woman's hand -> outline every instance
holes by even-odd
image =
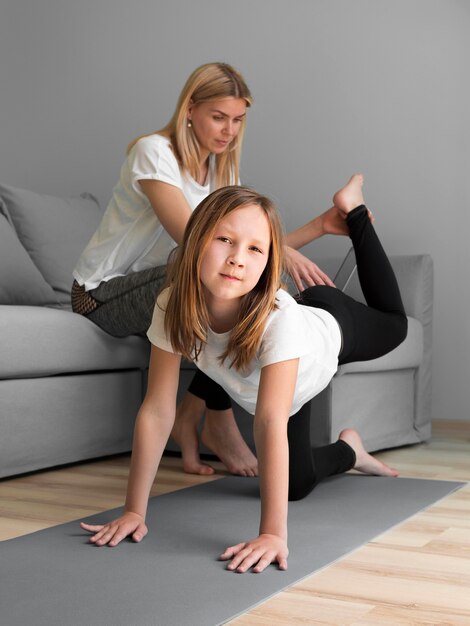
[[[283,570],[287,570],[287,558],[289,553],[286,541],[277,535],[267,534],[261,534],[255,539],[241,543],[227,548],[219,557],[220,560],[228,560],[232,559],[227,568],[228,569],[242,574],[252,567],[254,573],[259,573],[265,570],[267,566],[274,562],[278,563],[279,569]]]
[[[346,236],[349,235],[349,230],[345,218],[345,214],[334,206],[318,216],[323,234],[340,235]],[[375,219],[373,215],[369,209],[367,209],[370,221],[373,223]]]
[[[299,292],[303,291],[307,287],[315,285],[324,285],[335,286],[332,281],[316,264],[292,247],[285,245],[284,247],[286,266],[286,270],[293,280],[295,285]]]
[[[108,545],[112,547],[117,545],[128,536],[132,534],[132,538],[135,542],[139,542],[147,535],[148,530],[143,517],[136,513],[130,512],[126,512],[120,517],[105,525],[94,525],[82,522],[80,524],[81,528],[92,533],[96,533],[88,540],[98,546]]]

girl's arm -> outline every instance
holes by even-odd
[[[160,181],[143,179],[138,181],[143,191],[148,198],[153,209],[158,219],[164,228],[176,243],[180,245],[183,238],[184,230],[191,214],[191,209],[181,189],[173,185]]]
[[[147,533],[145,518],[150,491],[166,444],[171,432],[175,416],[176,397],[179,378],[180,357],[152,346],[147,393],[137,416],[134,434],[133,450],[124,513],[121,517],[105,525],[93,525],[81,523],[82,528],[95,534],[89,539],[98,546],[108,544],[113,547],[130,534],[135,541],[140,541]]]
[[[277,561],[280,569],[287,569],[287,526],[289,471],[289,455],[287,433],[288,418],[291,408],[298,371],[298,359],[293,359],[262,367],[254,425],[254,431],[258,460],[260,482],[261,504],[260,535],[256,538],[227,548],[220,558],[224,560],[231,560],[228,569],[243,572],[254,566],[253,572],[261,572],[271,563]]]

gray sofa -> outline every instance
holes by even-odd
[[[96,200],[86,193],[80,198],[57,198],[0,185],[0,476],[7,476],[62,464],[123,452],[130,449],[134,418],[142,400],[150,346],[145,338],[135,336],[119,339],[109,336],[88,320],[70,311],[71,273],[81,252],[100,220],[101,211]]]
[[[131,446],[134,419],[144,394],[149,351],[148,340],[136,336],[120,339],[109,336],[88,320],[71,312],[69,294],[72,270],[82,250],[100,220],[101,211],[96,200],[88,194],[75,198],[58,198],[0,184],[0,478],[54,466],[128,451]],[[410,333],[404,344],[382,359],[342,367],[326,390],[312,401],[312,442],[319,445],[334,439],[345,424],[360,429],[370,450],[419,442],[430,437],[432,285],[432,262],[427,254],[393,258],[410,322]],[[252,419],[239,408],[235,407],[238,422],[249,443],[253,445],[251,430]],[[192,378],[192,365],[182,366],[180,395]],[[331,272],[338,260],[330,261]],[[176,449],[170,441],[167,449]]]

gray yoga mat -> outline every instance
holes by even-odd
[[[324,481],[304,501],[289,503],[289,569],[283,572],[272,566],[262,574],[247,573],[242,575],[226,570],[226,564],[217,560],[218,555],[229,545],[258,536],[259,496],[257,479],[230,477],[150,499],[148,517],[149,534],[139,545],[128,540],[115,548],[93,546],[76,521],[0,543],[0,624],[6,626],[214,626],[232,619],[285,588],[345,555],[460,487],[463,483],[409,479],[398,479],[351,475],[345,475]],[[98,523],[113,519],[121,509],[116,509],[86,519]]]

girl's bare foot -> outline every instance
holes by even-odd
[[[215,454],[222,462],[230,473],[242,476],[252,477],[258,475],[258,464],[256,458],[242,437],[234,416],[233,411],[231,409],[223,411],[219,411],[207,410],[201,437],[203,444]]]
[[[358,433],[352,429],[345,429],[339,434],[339,439],[344,441],[353,448],[356,455],[356,462],[354,466],[354,469],[362,473],[371,475],[396,477],[400,474],[396,469],[392,468],[370,455],[365,449]]]
[[[355,174],[350,179],[346,185],[333,195],[333,203],[345,219],[348,213],[360,205],[364,204],[364,200],[362,190],[364,179],[362,174]]]
[[[199,454],[199,444],[198,425],[205,409],[205,402],[190,393],[186,393],[181,403],[178,407],[176,414],[175,422],[171,434],[171,436],[181,449],[183,464],[183,468],[186,473],[202,475],[212,475],[216,471],[209,465],[201,462]]]

